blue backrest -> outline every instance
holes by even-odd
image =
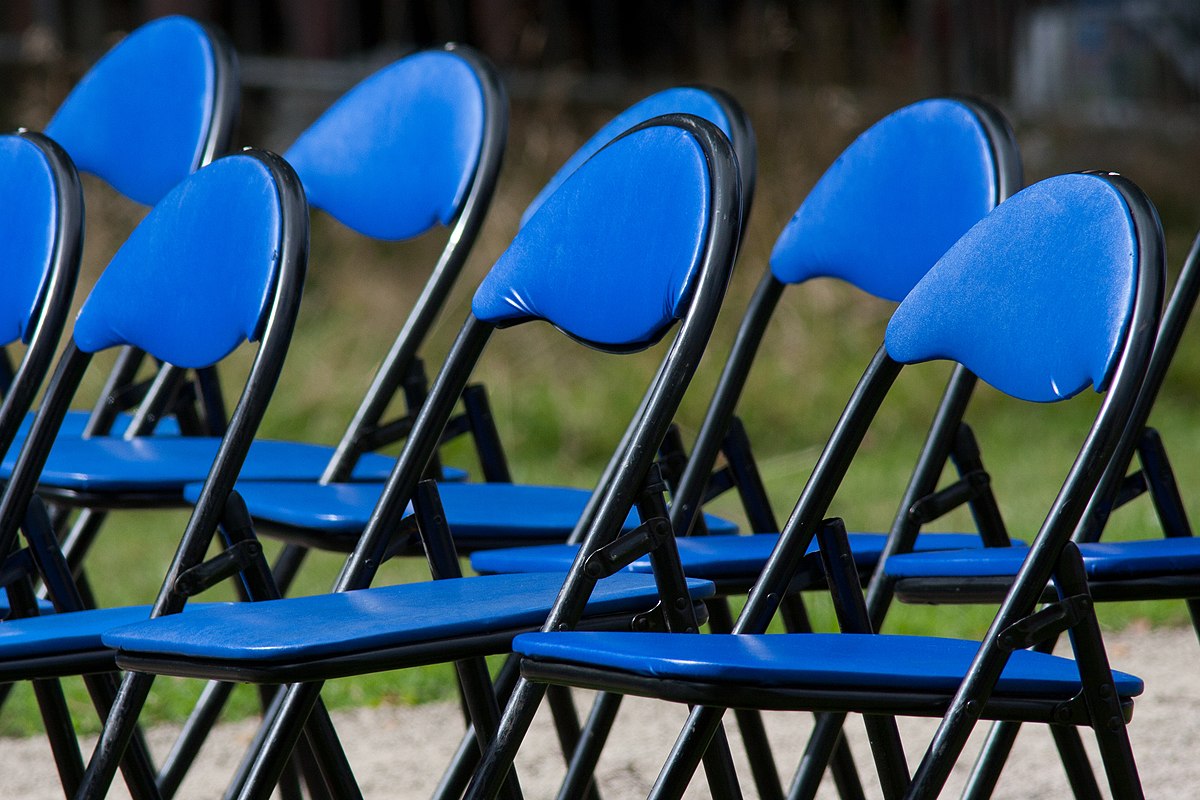
[[[58,192],[55,176],[44,152],[31,141],[15,135],[2,135],[0,139],[0,243],[3,247],[3,287],[0,291],[0,343],[7,345],[20,340],[27,342],[33,330],[54,258],[59,223]]]
[[[84,351],[93,352],[116,345],[133,345],[168,363],[193,368],[209,366],[225,356],[244,340],[257,338],[274,281],[281,247],[282,224],[278,192],[271,172],[262,161],[249,155],[234,155],[217,160],[184,181],[155,206],[112,259],[79,313],[74,330],[74,342]]]
[[[895,312],[887,330],[886,347],[891,358],[908,363],[938,358],[957,360],[996,388],[1016,397],[1034,401],[1052,401],[1072,396],[1090,384],[1098,390],[1105,388],[1124,338],[1133,304],[1139,264],[1136,234],[1129,207],[1119,191],[1099,174],[1072,174],[1044,180],[1011,197],[965,235],[916,286]]]
[[[486,115],[484,91],[470,63],[452,51],[432,50],[411,55],[373,74],[344,95],[298,138],[285,155],[301,179],[311,205],[322,208],[344,224],[364,234],[386,240],[409,238],[455,218],[465,198],[482,149]]]
[[[1001,182],[988,128],[967,102],[938,98],[919,102],[894,112],[860,135],[823,175],[780,235],[769,260],[774,276],[783,283],[798,283],[813,277],[837,277],[879,297],[898,302],[951,245],[1001,201]]]
[[[151,205],[204,162],[221,86],[214,44],[207,29],[193,20],[178,16],[159,19],[141,26],[109,51],[81,80],[59,108],[45,132],[67,150],[79,170],[95,174],[132,199]]]
[[[523,227],[542,205],[568,177],[605,145],[624,132],[643,122],[665,114],[681,113],[694,115],[713,123],[738,147],[739,143],[727,110],[721,98],[703,87],[677,87],[658,92],[634,104],[608,122],[575,152],[552,177],[525,210],[520,221]],[[753,165],[741,163],[743,179]],[[745,161],[747,156],[739,152],[739,161]],[[753,155],[753,142],[748,149]]]
[[[702,149],[691,134],[675,127],[653,125],[635,131],[606,146],[569,177],[542,203],[483,281],[473,300],[473,312],[477,318],[498,324],[511,324],[539,318],[594,346],[618,350],[637,349],[655,343],[684,311],[706,236],[711,192],[708,166]]]

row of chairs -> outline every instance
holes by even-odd
[[[541,694],[549,693],[572,758],[563,796],[583,796],[619,693],[646,694],[697,706],[653,794],[678,797],[703,758],[713,796],[738,796],[719,710],[731,704],[755,756],[754,780],[762,796],[784,796],[754,709],[818,711],[818,732],[790,793],[809,797],[828,762],[845,797],[862,791],[838,731],[847,711],[865,714],[884,796],[935,796],[978,717],[1052,723],[1077,793],[1091,791],[1071,726],[1095,728],[1114,795],[1141,792],[1124,724],[1141,682],[1108,669],[1090,598],[1105,574],[1096,559],[1122,559],[1121,579],[1190,597],[1189,544],[1181,537],[1143,547],[1153,573],[1133,573],[1123,545],[1088,551],[1112,508],[1144,488],[1177,520],[1161,458],[1143,479],[1124,476],[1135,451],[1146,463],[1162,453],[1144,424],[1196,293],[1189,261],[1158,335],[1164,260],[1154,208],[1128,180],[1107,174],[1064,175],[1021,191],[1013,134],[997,111],[978,101],[930,100],[899,111],[865,133],[823,177],[780,236],[690,456],[668,447],[662,467],[654,463],[713,326],[751,202],[755,150],[750,126],[732,98],[700,87],[665,91],[626,111],[592,139],[529,207],[519,233],[475,293],[472,311],[431,387],[423,388],[415,354],[460,270],[495,187],[506,113],[498,80],[479,56],[459,47],[414,55],[374,75],[342,99],[280,158],[254,150],[217,160],[167,193],[112,261],[85,304],[32,428],[11,435],[0,515],[12,616],[0,626],[0,669],[7,680],[34,680],[68,796],[103,797],[119,765],[135,797],[170,796],[214,713],[205,711],[158,775],[135,724],[156,673],[214,680],[212,698],[233,680],[273,685],[263,727],[229,792],[263,798],[295,768],[336,797],[359,793],[319,696],[322,681],[346,675],[454,660],[472,731],[442,786],[442,797],[459,795],[479,762],[468,796],[519,795],[509,764]],[[448,224],[448,246],[338,448],[253,440],[294,321],[307,248],[307,199],[366,235],[396,239]],[[786,525],[776,525],[733,413],[756,350],[785,284],[833,275],[901,305]],[[494,331],[532,320],[544,320],[590,347],[615,354],[645,349],[679,329],[594,492],[514,485],[473,369]],[[978,376],[1017,398],[1042,402],[1067,398],[1090,384],[1107,393],[1096,423],[1044,526],[1025,548],[1011,548],[963,413]],[[891,535],[847,534],[825,510],[900,365],[934,359],[958,361]],[[175,503],[196,504],[159,596],[151,608],[92,609],[81,559],[109,509]],[[906,563],[941,563],[934,590],[953,591],[945,564],[981,563],[982,589],[1005,599],[984,643],[875,635],[894,587],[904,599],[922,576],[898,571]],[[111,377],[107,395],[141,399],[121,438],[89,421],[70,430],[68,406],[92,353],[119,345],[164,364],[148,386],[130,386],[133,367]],[[231,94],[219,35],[176,17],[135,32],[82,82],[48,130],[142,40],[175,56],[187,49],[152,41],[164,29],[200,40],[207,101]],[[61,261],[68,298],[78,257],[80,195],[65,155],[48,138],[24,133],[10,139],[54,166],[51,188],[66,198],[42,207],[67,219],[45,262]],[[106,727],[86,773],[54,678],[84,672]],[[309,547],[352,551],[331,595],[281,597]],[[211,367],[246,338],[262,343],[227,426]],[[898,714],[945,716],[926,758],[910,779],[893,719]],[[437,460],[445,436],[473,432],[488,483],[463,482]],[[728,522],[698,513],[710,494],[736,484],[758,536],[731,536]],[[384,559],[424,551],[434,581],[369,588]],[[830,589],[844,633],[819,635],[807,630],[802,590]],[[967,502],[980,525],[979,535],[917,535],[924,521]],[[583,736],[562,684],[604,689]],[[0,433],[19,428],[49,362],[28,391],[6,393]],[[248,603],[187,603],[188,598],[233,575]],[[275,571],[265,565],[255,528],[290,542]],[[1072,630],[1075,661],[1035,651]],[[403,386],[410,414],[384,423],[387,405]],[[83,508],[62,548],[55,533],[71,505]],[[494,684],[482,657],[516,652]],[[795,636],[761,636],[780,609]],[[753,589],[736,623],[723,597]],[[952,459],[963,478],[939,491],[941,469]],[[471,553],[480,577],[462,578],[457,553]],[[369,451],[403,438],[396,461]],[[36,574],[54,607],[39,606],[31,581]],[[144,435],[174,412],[178,427]],[[214,153],[193,146],[193,168]],[[1002,742],[983,770],[996,774]],[[716,633],[689,637],[707,619]],[[204,558],[218,533],[221,553]],[[543,547],[495,551],[516,542]]]

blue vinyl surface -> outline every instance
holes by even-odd
[[[542,319],[592,346],[622,350],[642,348],[655,343],[685,310],[707,235],[711,187],[705,155],[692,135],[675,126],[651,126],[624,137],[604,148],[560,186],[527,222],[485,278],[474,297],[472,308],[477,318],[500,325]]]
[[[439,484],[439,492],[448,521],[457,539],[466,540],[472,537],[502,537],[523,540],[565,539],[576,524],[590,496],[590,492],[579,488],[496,483]],[[236,487],[254,518],[301,528],[357,537],[365,526],[382,492],[382,483],[346,483],[321,486],[279,482],[257,482],[242,480]],[[200,486],[194,485],[186,488],[185,498],[192,502],[198,497]],[[713,525],[725,530],[733,529],[732,523],[713,518]],[[626,526],[631,529],[638,524],[636,515],[632,512]]]
[[[677,538],[677,545],[685,573],[692,577],[716,580],[735,578],[748,579],[758,576],[778,541],[778,534],[726,535],[714,535]],[[470,557],[472,568],[481,573],[564,571],[570,567],[579,548],[572,545],[543,545],[482,551],[474,553]],[[849,538],[856,566],[861,572],[874,569],[886,539],[886,535],[870,533],[849,533]],[[919,550],[940,550],[983,547],[976,534],[922,533],[916,542]],[[651,566],[648,557],[633,562],[629,569],[636,572],[651,572]],[[817,553],[816,541],[809,546],[808,553]]]
[[[234,603],[131,625],[105,633],[103,642],[124,652],[229,660],[263,661],[322,657],[486,633],[497,630],[540,625],[553,604],[563,581],[561,575],[535,574],[451,579],[380,587],[348,592],[252,603]],[[644,575],[620,574],[598,582],[586,609],[588,614],[618,613],[653,605],[658,596],[652,580]],[[714,587],[706,582],[688,582],[694,598],[711,597]]]
[[[455,218],[469,188],[483,145],[485,109],[482,88],[471,66],[454,52],[431,50],[417,53],[381,69],[347,92],[307,129],[284,154],[302,180],[311,205],[324,210],[349,227],[371,237],[394,241],[415,236],[439,224],[448,224]]]
[[[81,436],[90,416],[91,412],[87,410],[79,409],[68,411],[59,430],[59,437]],[[160,419],[155,428],[155,435],[178,435],[180,431],[177,419],[173,416]],[[132,415],[127,413],[120,413],[114,422],[111,435],[118,436],[123,434],[132,420]],[[17,431],[17,442],[21,441],[27,436],[33,421],[34,413],[30,412],[23,420]],[[16,444],[14,450],[19,450],[20,444]]]
[[[37,321],[36,315],[45,292],[43,288],[54,260],[60,215],[57,198],[59,188],[45,154],[34,142],[16,135],[0,135],[0,239],[4,246],[3,290],[0,294],[0,344],[6,345],[19,341],[28,342]]]
[[[1048,402],[1070,397],[1090,384],[1102,391],[1119,353],[1133,300],[1138,265],[1135,234],[1128,207],[1117,189],[1097,174],[1072,174],[1046,179],[1012,196],[971,230],[933,267],[898,308],[887,329],[886,348],[893,359],[907,363],[943,358],[957,360],[999,390],[1024,400]]]
[[[1200,569],[1200,539],[1191,537],[1090,543],[1079,544],[1086,574],[1092,580],[1113,580],[1196,574]],[[936,577],[982,577],[1015,576],[1028,552],[1024,547],[992,548],[973,553],[903,554],[889,559],[885,567],[889,575],[899,578]]]
[[[114,256],[86,300],[76,320],[73,337],[79,348],[90,353],[118,345],[134,345],[163,361],[177,366],[195,368],[213,365],[246,340],[256,340],[273,284],[281,245],[282,226],[280,204],[273,176],[265,163],[248,154],[223,157],[185,179],[149,212]]]
[[[915,103],[888,115],[859,136],[818,181],[778,238],[770,258],[772,273],[783,283],[797,283],[816,277],[837,277],[881,298],[900,301],[925,272],[972,226],[998,204],[997,166],[986,129],[972,110],[954,99],[936,98]]]
[[[80,438],[61,436],[55,442],[40,480],[45,485],[82,491],[182,491],[184,485],[205,480],[220,443],[220,439],[204,437],[154,436],[126,440],[114,437]],[[320,476],[333,452],[330,446],[271,440],[254,440],[240,474],[244,479],[314,481]],[[354,474],[357,480],[384,480],[394,465],[394,458],[368,453],[359,462]],[[0,465],[0,477],[8,478],[16,462],[16,453],[9,452]]]
[[[980,646],[976,641],[914,636],[844,634],[768,634],[764,635],[628,633],[610,632],[524,633],[513,640],[514,651],[534,658],[617,669],[645,676],[741,685],[819,689],[921,690],[951,693],[956,689]],[[1071,659],[1023,650],[1013,653],[994,691],[995,695],[1015,694],[1070,698],[1080,690],[1078,669]],[[1133,676],[1114,671],[1117,693],[1126,698],[1143,692],[1143,681]]]
[[[563,165],[546,184],[522,214],[521,222],[523,226],[568,177],[605,145],[626,131],[641,123],[662,115],[679,113],[690,114],[712,122],[728,137],[732,137],[730,122],[722,105],[711,93],[699,87],[676,87],[661,91],[647,97],[624,110],[592,135]],[[744,168],[753,168],[753,164]]]
[[[92,651],[102,648],[101,635],[110,629],[150,619],[151,606],[145,605],[91,610],[4,621],[0,626],[0,658],[21,658]],[[202,609],[208,604],[198,603],[186,607],[185,614]]]
[[[199,166],[211,124],[217,87],[213,47],[203,26],[185,17],[176,16],[157,19],[136,29],[115,46],[79,81],[47,126],[46,133],[65,148],[80,171],[98,175],[123,194],[143,204],[153,205]]]

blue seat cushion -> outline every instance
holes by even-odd
[[[448,522],[457,540],[481,539],[523,541],[541,541],[566,538],[572,531],[590,496],[590,491],[577,488],[500,483],[457,483],[440,485],[439,489]],[[292,527],[325,532],[332,536],[356,537],[361,533],[382,493],[381,483],[348,483],[324,485],[244,481],[236,485],[254,518]],[[732,523],[714,518],[711,524],[723,530],[737,530]],[[199,495],[199,486],[188,486],[184,497],[193,502]],[[632,513],[626,523],[629,528],[637,526],[637,515]]]
[[[95,651],[104,647],[100,636],[109,629],[149,620],[151,609],[149,605],[107,608],[10,620],[0,623],[0,659],[24,658]],[[186,607],[187,614],[200,610],[210,604],[198,603]]]
[[[204,481],[219,446],[219,439],[204,437],[156,437],[128,440],[112,437],[86,439],[62,437],[55,442],[41,477],[41,484],[69,490],[109,492],[131,491],[180,492],[187,483]],[[240,474],[246,479],[304,481],[316,481],[334,452],[330,446],[272,440],[255,440]],[[395,465],[393,458],[377,454],[366,454],[360,460],[353,475],[356,480],[383,480]],[[17,457],[11,451],[0,465],[0,477],[10,477]]]
[[[70,410],[65,417],[59,431],[59,436],[78,436],[82,434],[90,416],[91,411],[79,410]],[[159,421],[155,428],[155,435],[178,435],[180,432],[177,418],[167,417]],[[131,414],[122,413],[117,416],[112,428],[112,435],[117,436],[123,435],[133,418]],[[16,434],[18,440],[24,440],[31,428],[34,416],[32,412],[25,417]],[[13,452],[19,452],[20,445],[14,443]]]
[[[677,539],[677,545],[684,570],[689,576],[714,580],[737,578],[752,578],[759,574],[778,541],[778,534],[757,534],[752,536],[726,535],[695,536]],[[564,571],[569,569],[578,547],[569,545],[544,545],[540,546],[481,551],[471,555],[471,566],[482,574],[515,572]],[[886,541],[886,535],[873,533],[850,533],[849,538],[857,569],[863,572],[873,571]],[[977,535],[956,533],[924,533],[917,538],[918,550],[944,550],[960,548],[981,548],[982,543]],[[651,568],[649,558],[641,558],[629,568],[637,572],[649,572]],[[809,546],[809,553],[817,553],[816,541]]]
[[[795,689],[869,689],[879,691],[906,691],[954,692],[980,646],[975,641],[919,636],[843,634],[768,634],[764,635],[623,633],[619,632],[557,632],[522,634],[514,639],[513,651],[532,658],[615,669],[647,677]],[[1025,650],[1013,652],[994,693],[1070,698],[1080,690],[1080,679],[1074,660]],[[1144,682],[1133,676],[1114,671],[1117,690],[1123,698],[1141,694]]]
[[[1155,577],[1194,573],[1200,570],[1200,538],[1184,537],[1080,544],[1086,574],[1090,580],[1114,580]],[[1007,548],[988,548],[971,553],[915,553],[896,556],[888,560],[886,567],[888,574],[898,579],[930,577],[994,577],[1015,576],[1028,551],[1025,547]]]
[[[452,579],[387,586],[356,591],[261,602],[214,605],[187,614],[165,617],[110,630],[103,638],[104,643],[123,652],[227,661],[234,660],[259,662],[324,657],[481,634],[508,629],[539,626],[549,612],[561,587],[563,576],[541,573]],[[653,581],[645,576],[623,574],[599,581],[586,609],[589,615],[634,611],[654,602],[657,594]],[[688,586],[697,600],[713,595],[711,583],[691,581]]]

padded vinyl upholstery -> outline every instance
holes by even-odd
[[[985,128],[972,110],[957,100],[938,98],[915,103],[887,116],[859,136],[819,180],[780,235],[770,257],[771,272],[783,283],[798,283],[814,277],[838,277],[876,296],[899,302],[946,250],[999,202],[996,160]]]
[[[80,171],[96,174],[128,197],[150,206],[200,166],[216,100],[216,76],[212,44],[204,27],[180,15],[156,20],[139,27],[109,51],[76,85],[45,129],[47,134],[65,148]]]
[[[1114,580],[1195,574],[1200,568],[1200,539],[1192,537],[1085,543],[1079,545],[1086,574],[1091,580]],[[890,558],[884,566],[890,576],[897,578],[946,577],[982,577],[1015,576],[1029,550],[1023,547],[992,548],[969,554],[939,553],[904,554]]]
[[[450,526],[460,544],[468,544],[471,538],[508,538],[514,542],[564,539],[574,528],[591,494],[588,490],[568,487],[493,483],[440,484],[439,493]],[[382,492],[382,483],[340,483],[317,486],[306,484],[244,480],[236,486],[255,519],[355,538],[362,532]],[[734,524],[713,517],[710,522],[716,530],[734,532]],[[193,503],[199,496],[199,485],[185,488],[185,499]],[[625,527],[630,530],[639,523],[635,512],[631,512]]]
[[[249,155],[233,155],[217,160],[175,187],[140,223],[103,272],[78,315],[73,340],[83,351],[94,352],[117,345],[133,345],[168,363],[189,368],[206,367],[220,360],[245,340],[257,338],[277,269],[282,235],[280,204],[272,174],[264,163]]]
[[[688,576],[711,580],[732,579],[753,579],[760,573],[779,538],[777,534],[725,535],[715,532],[711,535],[677,538],[677,546],[684,571]],[[575,545],[544,545],[533,547],[518,547],[481,551],[471,555],[472,568],[481,573],[529,572],[534,571],[564,571],[569,568],[578,550]],[[887,538],[883,534],[857,532],[848,534],[857,569],[864,572],[874,569]],[[959,533],[923,533],[917,538],[917,551],[928,551],[970,548],[977,549],[983,546],[978,535]],[[642,557],[629,566],[630,571],[650,573],[652,568],[648,557]],[[807,550],[811,555],[818,552],[818,544],[815,539]]]
[[[473,312],[479,319],[497,324],[511,324],[536,319],[546,320],[574,337],[598,347],[622,350],[643,348],[657,341],[684,311],[700,261],[707,232],[711,189],[707,162],[698,142],[688,133],[674,126],[651,126],[612,142],[570,177],[539,208],[485,278],[474,297]]]
[[[394,241],[415,236],[437,225],[451,222],[464,200],[482,149],[485,112],[483,91],[475,72],[460,56],[448,51],[424,51],[400,60],[368,77],[338,100],[298,138],[285,155],[301,179],[311,204],[324,210],[349,227],[371,237]]]
[[[561,575],[539,574],[477,577],[395,585],[347,592],[251,603],[234,603],[208,607],[111,630],[102,637],[105,644],[128,653],[147,653],[218,660],[270,661],[353,653],[379,648],[481,634],[518,627],[536,627],[545,619],[562,584]],[[599,582],[589,601],[586,614],[607,614],[653,605],[658,596],[652,578],[624,573]],[[695,599],[711,596],[714,588],[706,582],[688,582]]]
[[[885,342],[891,358],[908,363],[944,358],[960,362],[993,386],[1020,399],[1045,402],[1068,398],[1090,385],[1103,390],[1122,344],[1132,307],[1138,267],[1133,223],[1125,200],[1110,183],[1098,175],[1075,174],[1046,179],[1016,194],[969,231],[917,285],[892,317]]]
[[[665,114],[682,113],[691,114],[712,122],[728,137],[732,137],[730,122],[723,107],[710,92],[698,87],[676,87],[658,92],[634,104],[615,117],[600,129],[571,156],[546,184],[525,210],[520,221],[523,227],[527,222],[566,179],[605,145],[622,133],[641,123]]]
[[[957,688],[980,645],[974,641],[931,637],[876,634],[778,634],[756,635],[710,634],[697,635],[605,632],[526,633],[514,638],[513,650],[526,656],[563,662],[608,667],[644,676],[760,686],[823,689],[921,690],[951,693]],[[1077,667],[1071,659],[1025,650],[1014,651],[993,693],[1000,696],[1010,693],[1069,699],[1081,689]],[[1144,683],[1134,676],[1114,671],[1112,676],[1121,697],[1137,696],[1144,690]]]
[[[53,173],[41,149],[29,140],[13,135],[0,136],[0,240],[4,248],[3,289],[0,293],[0,343],[7,345],[19,340],[27,342],[36,322],[35,316],[55,253],[55,240],[60,210],[57,201],[57,188]]]

